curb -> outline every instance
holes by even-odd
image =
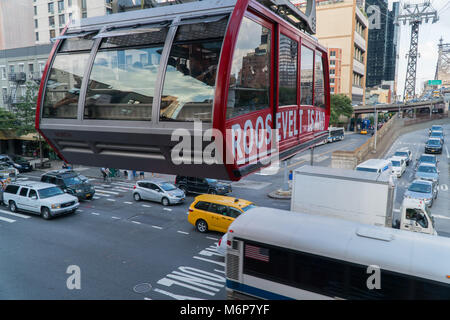
[[[276,190],[269,193],[268,196],[270,198],[282,200],[290,200],[291,198],[291,191],[283,191],[279,189],[280,190]]]

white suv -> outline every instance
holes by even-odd
[[[79,206],[78,198],[65,193],[58,187],[52,184],[37,182],[27,182],[25,183],[14,183],[7,185],[3,194],[3,203],[8,206],[11,212],[23,211],[40,215],[45,219],[50,219],[55,216],[67,213],[72,213],[76,211]]]
[[[399,178],[402,176],[406,169],[406,162],[404,157],[392,157],[388,160],[391,161],[392,167],[392,174],[394,174]]]

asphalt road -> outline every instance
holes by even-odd
[[[116,181],[107,187],[99,177],[93,181],[97,190],[95,200],[81,202],[80,209],[74,214],[60,217],[47,221],[37,216],[22,214],[12,215],[5,206],[0,209],[0,299],[221,299],[225,299],[224,259],[215,249],[220,233],[199,234],[187,221],[187,210],[194,197],[189,195],[184,204],[166,207],[152,202],[135,202],[132,197],[132,182]],[[261,206],[289,209],[290,200],[275,200],[268,197],[268,193],[281,187],[283,183],[284,170],[272,174],[264,172],[251,175],[234,184],[232,196],[250,200]],[[365,142],[368,137],[355,134],[346,136],[344,141],[318,146],[314,152],[314,165],[329,166],[331,162],[331,153],[335,150],[351,150]],[[433,209],[444,217],[448,216],[448,190],[440,192]],[[423,143],[426,138],[425,130],[401,137],[397,143]],[[289,170],[310,162],[310,152],[304,152],[291,159]],[[445,154],[441,156],[441,181],[448,181],[448,161],[443,161]],[[80,289],[69,289],[67,285],[73,284],[74,269],[80,272]],[[437,221],[438,230],[450,230],[450,221],[446,217]],[[21,180],[38,180],[40,172],[22,175]],[[421,146],[417,145],[416,155]]]

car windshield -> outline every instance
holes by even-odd
[[[217,183],[218,181],[215,179],[205,178],[207,179],[205,179],[208,183],[213,184]]]
[[[429,145],[434,146],[440,146],[440,141],[438,140],[429,140],[428,143]]]
[[[432,131],[442,130],[442,127],[438,126],[432,126],[432,130],[431,128]]]
[[[83,182],[78,176],[75,176],[66,178],[63,179],[65,184],[68,185],[75,185],[83,183]]]
[[[401,166],[400,161],[391,160],[393,161],[391,161],[392,165],[392,166],[396,167],[400,167]]]
[[[240,208],[245,212],[253,208],[256,208],[256,205],[252,204],[249,205],[244,207]]]
[[[401,152],[399,151],[394,154],[396,156],[407,157],[408,156],[407,152]]]
[[[65,193],[58,187],[50,187],[44,189],[38,190],[39,195],[40,199],[44,199],[52,197],[63,194]]]
[[[173,184],[169,183],[165,182],[167,183],[163,183],[159,186],[165,191],[171,191],[177,189]]]
[[[436,167],[432,166],[419,166],[418,170],[417,170],[418,172],[429,173],[435,173],[437,172]]]
[[[432,132],[431,136],[434,137],[439,137],[443,134],[440,132],[438,132],[434,131],[436,132]]]
[[[371,172],[375,172],[375,174],[378,170],[376,169],[363,167],[359,167],[355,170],[360,171]]]
[[[409,191],[423,193],[430,193],[431,191],[431,185],[427,184],[419,183],[412,183],[408,189]]]

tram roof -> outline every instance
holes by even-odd
[[[450,280],[445,277],[450,274],[450,239],[443,237],[390,228],[362,224],[341,219],[270,208],[258,207],[248,211],[233,222],[229,228],[235,237],[273,245],[365,265],[377,265],[384,269],[449,283]]]

